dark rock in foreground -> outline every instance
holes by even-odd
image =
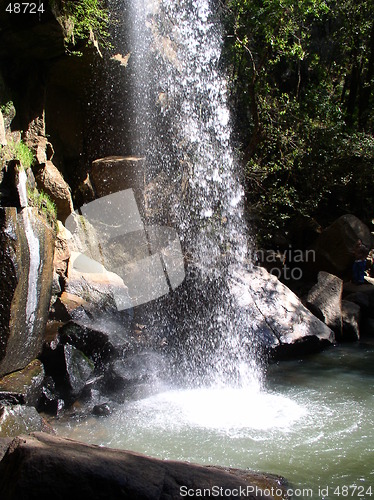
[[[37,498],[41,500],[53,497],[56,500],[69,498],[74,491],[80,498],[93,500],[100,499],[146,499],[150,500],[175,499],[188,495],[188,490],[194,490],[196,496],[203,496],[197,491],[210,490],[211,496],[225,498],[270,499],[279,499],[286,498],[286,488],[284,480],[280,477],[231,468],[205,467],[184,462],[164,461],[132,452],[111,449],[85,444],[40,433],[35,433],[30,436],[20,436],[12,441],[0,465],[0,499],[5,500],[13,500]],[[213,495],[214,490],[219,494]]]

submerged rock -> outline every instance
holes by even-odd
[[[198,497],[204,489],[212,494],[215,490],[221,498],[269,499],[286,499],[286,484],[284,479],[278,476],[238,469],[196,465],[190,463],[155,459],[133,452],[112,449],[89,445],[40,433],[34,433],[30,436],[21,436],[13,440],[0,464],[0,496],[5,500],[14,500],[27,497],[30,491],[37,492],[38,498],[49,498],[52,492],[55,499],[64,499],[70,496],[72,491],[78,491],[85,498],[94,500],[128,498],[154,500],[163,500],[179,498],[189,491],[194,491]]]

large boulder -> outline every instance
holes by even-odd
[[[17,208],[0,208],[0,258],[2,273],[0,284],[0,376],[23,368],[39,355],[44,339],[44,334],[51,294],[53,268],[54,236],[53,230],[38,213],[36,209],[26,208],[17,213]]]
[[[277,476],[237,469],[195,465],[190,463],[155,459],[134,452],[110,449],[81,443],[37,432],[29,436],[21,436],[13,440],[0,464],[0,495],[3,500],[14,500],[28,497],[31,491],[41,500],[50,498],[51,492],[56,500],[63,499],[71,496],[71,492],[78,492],[82,498],[95,500],[104,499],[133,499],[164,500],[180,498],[194,491],[198,497],[205,491],[226,498],[267,499],[271,498],[280,500],[286,497],[285,481]]]
[[[358,239],[361,239],[365,245],[370,249],[373,245],[372,235],[368,227],[354,215],[348,214],[339,218],[322,232],[317,239],[315,247],[316,255],[316,265],[321,269],[341,277],[349,275],[354,259],[353,250]]]
[[[309,292],[306,299],[306,304],[310,311],[314,314],[330,328],[335,332],[338,338],[342,336],[342,303],[343,281],[339,278],[333,275],[323,271],[318,273],[318,281]]]
[[[128,309],[132,307],[132,303],[128,293],[128,289],[121,277],[114,273],[107,270],[101,263],[78,252],[71,252],[67,273],[67,278],[65,286],[65,291],[70,294],[83,298],[91,307],[105,311],[119,311]]]
[[[132,157],[112,156],[95,160],[92,164],[92,168],[90,176],[95,192],[98,197],[102,197],[126,189],[132,189],[136,190],[141,189],[144,184],[144,169],[145,167],[144,158],[140,157]]]
[[[278,359],[288,357],[298,356],[320,350],[334,342],[335,338],[333,331],[309,311],[301,302],[298,297],[274,276],[261,267],[255,268],[251,271],[238,273],[231,283],[231,290],[238,303],[239,307],[243,308],[243,314],[249,312],[249,317],[254,327],[260,334],[260,340],[264,350],[268,352],[271,359]]]

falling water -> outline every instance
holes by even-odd
[[[28,289],[27,291],[26,308],[26,323],[29,334],[32,333],[36,318],[38,301],[38,284],[40,260],[40,248],[39,241],[32,228],[30,207],[28,207],[26,187],[27,177],[25,170],[20,170],[19,175],[18,189],[24,225],[25,233],[29,249]],[[32,340],[31,334],[28,339]]]
[[[147,185],[157,184],[159,189],[146,191],[146,213],[153,223],[174,225],[182,241],[187,263],[187,277],[184,290],[169,300],[166,320],[164,312],[158,311],[160,324],[164,324],[168,341],[179,353],[183,350],[184,356],[178,356],[178,369],[186,372],[191,383],[250,384],[259,382],[259,372],[256,366],[255,342],[250,327],[250,320],[237,306],[228,288],[228,280],[234,269],[244,267],[247,254],[247,239],[243,213],[243,189],[239,181],[239,170],[231,144],[230,114],[227,99],[227,83],[220,69],[222,37],[219,23],[211,9],[209,0],[168,1],[136,0],[131,2],[131,47],[130,67],[133,77],[133,104],[136,124],[131,145],[135,152],[147,158]]]

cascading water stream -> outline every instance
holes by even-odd
[[[167,336],[185,355],[178,359],[178,368],[183,370],[192,384],[245,385],[258,385],[261,377],[257,366],[255,340],[250,329],[250,320],[235,304],[228,287],[228,281],[234,270],[246,266],[247,238],[243,214],[243,189],[239,181],[239,173],[231,144],[230,116],[227,100],[227,83],[220,71],[221,32],[208,0],[168,1],[136,0],[131,3],[131,42],[133,103],[136,118],[132,146],[147,159],[147,174],[149,183],[156,179],[158,189],[155,196],[148,195],[147,204],[151,209],[162,203],[165,209],[151,220],[160,224],[172,223],[178,232],[188,261],[187,281],[188,292],[167,308],[167,315],[174,321],[166,321]],[[170,334],[172,322],[176,325],[174,333]],[[167,193],[160,201],[160,190]]]
[[[32,227],[30,209],[28,206],[27,194],[26,190],[27,176],[25,170],[20,170],[19,175],[18,190],[22,211],[25,233],[29,250],[28,286],[26,304],[26,322],[29,334],[30,342],[32,339],[31,334],[35,323],[38,303],[38,285],[40,261],[40,249],[39,240],[35,234]]]

